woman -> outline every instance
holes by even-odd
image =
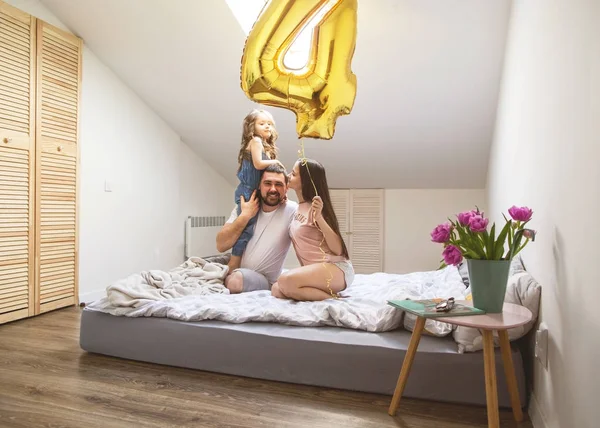
[[[296,192],[299,203],[298,210],[290,226],[290,233],[296,254],[302,266],[283,273],[272,287],[272,295],[279,298],[287,298],[302,301],[318,301],[334,297],[352,283],[354,276],[354,270],[349,258],[346,246],[341,236],[337,219],[332,206],[324,167],[316,161],[308,159],[298,160],[289,176],[289,187]]]

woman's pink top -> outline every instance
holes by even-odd
[[[317,227],[313,221],[313,212],[311,209],[311,203],[305,202],[300,204],[290,226],[290,234],[295,251],[302,266],[323,262],[324,261],[332,263],[339,262],[346,260],[345,256],[341,255],[335,255],[329,248],[324,238],[323,234]],[[325,259],[322,251],[320,248],[325,252]]]

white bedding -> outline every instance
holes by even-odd
[[[119,316],[138,317],[166,317],[183,321],[217,320],[231,323],[258,322],[272,322],[300,326],[336,326],[373,332],[389,331],[398,328],[402,321],[402,312],[387,304],[387,300],[408,298],[415,299],[439,297],[446,298],[452,296],[458,299],[465,295],[465,286],[456,268],[450,266],[442,270],[399,274],[378,273],[369,275],[357,274],[353,284],[341,294],[344,298],[327,300],[319,302],[298,302],[273,298],[268,291],[260,291],[231,295],[221,289],[217,293],[203,294],[207,289],[205,285],[198,285],[203,288],[202,293],[188,288],[184,297],[162,296],[155,300],[149,299],[140,299],[127,306],[116,306],[106,297],[90,304],[87,308]],[[213,283],[212,288],[217,290]]]

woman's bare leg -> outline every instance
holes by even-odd
[[[340,292],[346,288],[344,273],[335,265],[328,263],[325,266],[322,262],[293,269],[282,274],[278,280],[278,289],[283,295],[295,300],[304,301],[321,301],[332,297],[331,293],[327,286],[328,279],[331,278],[330,287],[334,293]]]
[[[271,292],[273,297],[284,299],[285,299],[289,298],[282,293],[278,284],[278,282],[277,282],[273,284],[271,288]]]

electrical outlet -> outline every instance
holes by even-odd
[[[113,190],[113,183],[111,181],[107,180],[105,180],[105,192],[112,192]]]
[[[535,334],[535,356],[543,367],[547,369],[548,361],[548,329],[546,323],[541,323],[538,329]]]

